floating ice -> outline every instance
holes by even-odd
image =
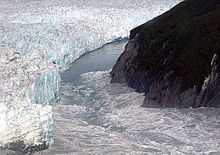
[[[16,0],[11,1],[5,0],[0,0],[0,50],[1,54],[0,59],[0,121],[2,124],[0,128],[0,143],[3,144],[21,139],[29,144],[36,144],[45,141],[49,141],[48,131],[51,130],[51,106],[59,101],[59,84],[60,80],[59,73],[60,69],[65,69],[72,62],[86,52],[100,47],[106,43],[121,37],[128,37],[129,31],[133,28],[162,13],[182,0],[159,0],[155,1],[147,0],[141,0],[137,1],[129,0],[123,0],[119,1],[113,0],[79,0],[40,0],[36,1]],[[43,111],[48,111],[43,115],[38,114]],[[41,119],[45,120],[43,125]],[[16,127],[12,126],[15,122]]]
[[[62,98],[61,100],[63,104],[59,105],[54,108],[54,117],[56,124],[54,131],[55,137],[55,142],[52,148],[43,152],[42,155],[51,155],[60,153],[67,154],[104,154],[108,155],[131,154],[137,155],[142,154],[156,154],[160,155],[165,154],[177,155],[196,154],[220,154],[220,137],[219,133],[220,121],[220,113],[219,109],[211,108],[185,109],[161,109],[141,108],[140,106],[143,102],[144,96],[123,84],[110,83],[111,79],[108,71],[103,72],[91,72],[82,75],[72,83],[62,83],[61,87],[62,91]]]

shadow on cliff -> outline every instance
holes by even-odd
[[[174,107],[178,108],[199,107],[203,106],[208,107],[220,107],[220,22],[220,0],[186,0],[162,15],[132,30],[130,34],[130,39],[127,45],[126,45],[124,53],[120,56],[111,72],[112,82],[127,82],[129,86],[134,88],[139,92],[145,92],[146,96],[143,106],[148,107]]]

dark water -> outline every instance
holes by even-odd
[[[70,66],[70,68],[61,74],[61,78],[63,81],[64,82],[70,83],[72,82],[82,74],[85,73],[93,71],[102,71],[109,70],[115,63],[120,54],[123,53],[124,47],[127,41],[125,40],[121,41],[115,42],[114,43],[108,44],[99,49],[88,53],[77,60]]]

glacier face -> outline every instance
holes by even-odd
[[[164,12],[182,0],[158,0],[154,1],[148,0],[141,0],[137,1],[129,0],[123,0],[119,1],[113,0],[109,1],[105,0],[83,0],[79,1],[75,0],[40,0],[36,1],[20,0],[14,0],[10,1],[4,0],[0,0],[0,49],[1,53],[0,60],[0,90],[0,124],[0,145],[2,146],[8,143],[20,140],[24,141],[28,145],[36,145],[45,142],[52,142],[53,119],[52,118],[52,106],[59,101],[60,71],[67,68],[69,64],[88,51],[93,50],[120,37],[127,37],[131,29]]]

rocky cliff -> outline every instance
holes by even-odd
[[[130,39],[125,48],[124,52],[118,59],[111,72],[112,82],[119,82],[117,83],[127,82],[129,86],[134,88],[139,92],[144,92],[146,95],[143,106],[150,107],[174,107],[178,108],[199,107],[203,106],[210,107],[220,107],[220,0],[186,0],[169,11],[154,19],[132,30],[130,34]]]

